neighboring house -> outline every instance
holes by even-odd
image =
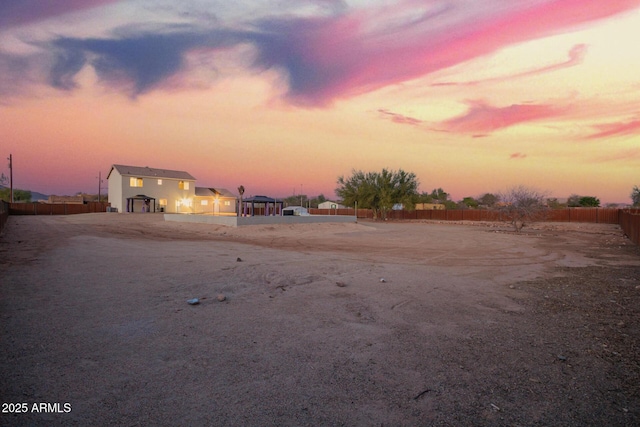
[[[443,204],[433,203],[417,203],[415,206],[415,210],[445,210],[446,208],[447,207]]]
[[[343,205],[338,203],[339,202],[329,201],[324,201],[326,202],[319,203],[318,208],[321,209],[342,209],[347,208]]]
[[[195,177],[184,171],[180,171],[113,164],[107,178],[109,183],[108,194],[111,208],[116,208],[118,212],[127,212],[162,211],[172,213],[194,213],[195,183]]]
[[[217,188],[195,187],[194,208],[194,213],[211,213],[215,215],[235,215],[237,199],[230,191],[222,188]]]
[[[83,204],[87,201],[83,195],[69,196],[62,196],[50,195],[46,201],[46,203],[53,204]]]

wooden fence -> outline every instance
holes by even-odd
[[[9,213],[9,203],[4,201],[5,200],[0,200],[0,233],[1,233],[8,219]]]
[[[569,208],[549,211],[544,220],[554,222],[569,222],[619,224],[624,232],[634,244],[640,245],[640,209],[592,208]],[[9,215],[63,215],[102,212],[106,212],[109,203],[101,202],[91,202],[84,204],[10,203],[0,201],[0,232],[2,232]],[[452,221],[503,221],[502,214],[497,211],[469,209],[463,210],[436,210],[390,211],[387,218],[398,220],[429,220]],[[309,209],[310,214],[327,215],[348,215],[363,219],[373,219],[373,212],[369,209],[358,209],[357,213],[352,209]]]
[[[466,209],[462,210],[416,210],[412,211],[398,210],[390,211],[387,215],[388,219],[401,220],[430,220],[453,221],[504,221],[503,214],[498,211],[479,209]],[[566,208],[568,209],[549,210],[543,220],[554,222],[585,222],[596,223],[619,224],[619,209],[615,208]],[[309,209],[310,214],[331,215],[355,215],[354,209]],[[357,218],[373,219],[373,212],[369,209],[358,209]]]
[[[9,215],[63,215],[89,213],[106,212],[106,209],[109,205],[109,203],[103,202],[89,202],[85,204],[58,204],[36,203],[11,203],[9,206]]]
[[[640,246],[640,209],[626,209],[620,211],[620,220],[619,224],[624,232],[633,243]]]

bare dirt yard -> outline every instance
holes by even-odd
[[[164,222],[162,215],[105,213],[67,216],[11,216],[0,240],[0,425],[345,426],[640,426],[640,252],[615,225],[538,223],[515,235],[505,223],[373,222],[237,227]],[[187,304],[194,297],[200,304]]]

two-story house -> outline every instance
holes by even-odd
[[[109,201],[112,208],[116,208],[118,212],[154,212],[161,211],[171,213],[194,213],[194,199],[196,194],[195,177],[184,171],[180,171],[113,164],[107,178],[109,183],[108,190]]]

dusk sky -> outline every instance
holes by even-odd
[[[524,184],[562,199],[574,194],[597,197],[603,202],[629,202],[631,190],[640,180],[640,0],[366,0],[213,1],[209,0],[0,0],[0,156],[14,155],[14,187],[49,194],[97,193],[99,171],[105,181],[112,163],[189,171],[199,186],[235,189],[242,183],[248,195],[288,196],[294,192],[335,198],[336,178],[356,170],[402,169],[417,174],[422,192],[441,187],[457,200]],[[1,162],[0,171],[8,175],[8,161]]]

